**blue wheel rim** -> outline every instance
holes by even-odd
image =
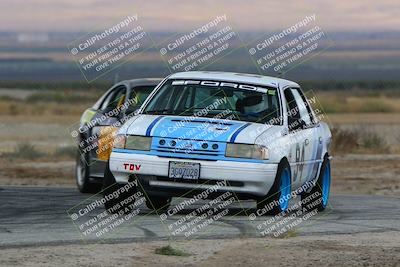
[[[288,169],[289,168],[285,168],[282,173],[281,175],[280,190],[280,196],[279,201],[280,205],[280,209],[283,211],[287,209],[289,205],[289,200],[291,191],[290,180],[290,173]]]
[[[329,199],[330,188],[331,176],[330,167],[330,163],[328,162],[325,167],[325,168],[322,181],[322,203],[325,208],[327,204]]]

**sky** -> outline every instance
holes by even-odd
[[[119,21],[128,15],[137,14],[144,27],[149,31],[185,31],[201,25],[217,15],[226,14],[230,23],[238,30],[247,31],[270,31],[277,30],[290,25],[307,15],[316,14],[318,23],[326,30],[335,31],[395,31],[400,29],[400,20],[398,16],[400,12],[400,1],[381,0],[333,1],[318,0],[300,1],[226,0],[213,1],[209,0],[195,1],[161,0],[157,1],[145,0],[138,1],[128,0],[113,1],[107,0],[0,0],[0,31],[35,32],[47,32],[51,31],[62,32],[84,32],[100,30],[107,26]]]

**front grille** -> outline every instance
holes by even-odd
[[[219,153],[214,151],[195,149],[191,150],[187,149],[174,148],[164,147],[159,146],[154,150],[161,152],[176,153],[180,153],[198,155],[208,155],[215,156],[222,155]]]
[[[164,138],[154,137],[152,143],[152,151],[156,152],[158,156],[168,157],[187,158],[194,158],[210,160],[217,160],[218,157],[223,157],[225,153],[226,144],[222,142],[209,141],[193,140],[184,140],[168,138]]]

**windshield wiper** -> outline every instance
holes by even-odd
[[[187,109],[183,110],[175,110],[173,111],[173,115],[194,115],[193,111],[189,110],[190,109]]]
[[[156,115],[160,114],[164,114],[169,111],[171,110],[169,109],[163,109],[159,110],[151,110],[145,111],[142,113],[148,114],[152,114]]]
[[[144,111],[143,113],[147,114],[160,115],[193,115],[193,112],[188,110],[176,110],[166,109],[162,109],[160,110],[152,110]]]

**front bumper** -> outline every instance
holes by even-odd
[[[151,155],[128,153],[112,152],[110,159],[110,169],[118,183],[127,183],[129,179],[135,178],[138,179],[145,190],[152,194],[162,193],[172,196],[178,196],[185,192],[195,190],[205,190],[209,188],[219,181],[226,181],[226,185],[218,187],[218,192],[230,191],[238,195],[254,197],[264,196],[268,193],[274,182],[278,166],[278,164],[268,163],[255,163],[219,160],[215,161],[184,159],[162,157]],[[168,178],[169,161],[178,161],[200,163],[200,176],[198,182],[179,180],[179,181]]]

